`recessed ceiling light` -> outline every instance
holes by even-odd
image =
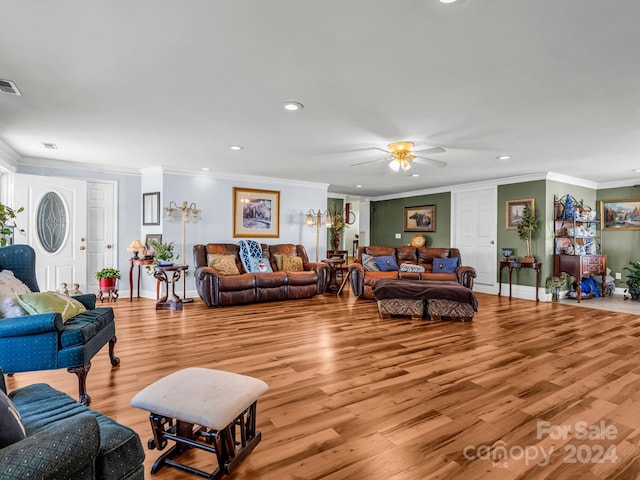
[[[284,109],[290,111],[299,111],[303,109],[303,104],[299,102],[291,101],[290,102],[286,102],[284,105]]]
[[[634,172],[640,172],[640,168],[636,168],[636,169],[631,170]]]
[[[357,188],[361,188],[364,186],[360,184],[358,184],[354,186]]]
[[[58,148],[56,144],[47,142],[42,142],[42,146],[47,149],[57,150]]]
[[[234,151],[238,151],[243,150],[244,147],[239,145],[233,145],[229,147],[229,148]]]
[[[208,167],[202,167],[201,170],[204,171],[210,171],[210,168]]]
[[[495,157],[499,160],[507,160],[511,159],[511,156],[509,155],[501,155],[497,157]]]
[[[411,174],[411,177],[419,177],[420,175],[421,174],[413,173],[415,174]]]
[[[440,0],[441,3],[446,4],[454,3],[458,0]]]

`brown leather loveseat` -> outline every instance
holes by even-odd
[[[211,243],[194,245],[195,279],[196,288],[203,302],[208,306],[224,306],[265,301],[309,298],[325,292],[328,276],[328,268],[325,263],[309,261],[305,248],[301,245],[288,244],[274,245],[261,244],[263,258],[268,259],[272,272],[262,273],[247,273],[240,258],[240,247],[235,244]],[[277,255],[301,258],[303,271],[283,271],[278,266]],[[217,269],[211,266],[213,256],[233,256],[238,273]]]
[[[473,289],[473,280],[476,276],[475,268],[468,266],[462,266],[460,253],[457,248],[442,248],[403,246],[399,247],[377,246],[364,246],[358,248],[356,259],[349,267],[350,281],[353,294],[363,298],[374,299],[373,288],[378,280],[383,278],[392,279],[400,278],[418,280],[455,281],[469,289]],[[363,255],[368,255],[372,257],[391,257],[398,268],[385,271],[369,271],[363,264]],[[442,259],[453,259],[450,273],[442,273],[434,270],[434,259],[437,263]],[[403,264],[422,267],[424,272],[401,271]]]

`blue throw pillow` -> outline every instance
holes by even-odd
[[[381,256],[379,257],[374,257],[374,261],[379,270],[384,272],[389,271],[398,271],[398,266],[393,256]]]
[[[458,259],[456,258],[433,258],[433,273],[455,273],[456,267],[457,267]]]
[[[0,393],[0,449],[24,439],[26,435],[20,416],[13,403],[1,390]]]

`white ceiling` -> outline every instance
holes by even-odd
[[[0,0],[0,79],[13,80],[24,96],[0,95],[0,138],[22,157],[108,165],[120,169],[161,167],[189,172],[209,166],[214,173],[266,176],[327,183],[331,192],[364,195],[380,195],[504,177],[550,171],[596,182],[640,182],[640,136],[640,0],[468,0],[447,6],[436,0],[85,0]],[[441,146],[448,151],[431,157],[449,162],[447,168],[437,169],[417,165],[407,173],[392,173],[384,160],[352,168],[353,163],[384,158],[384,153],[371,148],[406,139],[424,147]],[[296,114],[282,110],[287,99],[302,102],[305,108]],[[57,143],[58,150],[44,150],[41,142]],[[495,159],[501,153],[514,156],[509,162]],[[245,147],[240,153],[228,150],[234,143]]]

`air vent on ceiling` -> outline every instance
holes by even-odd
[[[51,149],[56,150],[58,149],[57,145],[53,143],[43,142],[42,143],[43,147],[47,149]]]
[[[0,92],[13,95],[21,96],[21,93],[13,82],[8,80],[0,80]]]

